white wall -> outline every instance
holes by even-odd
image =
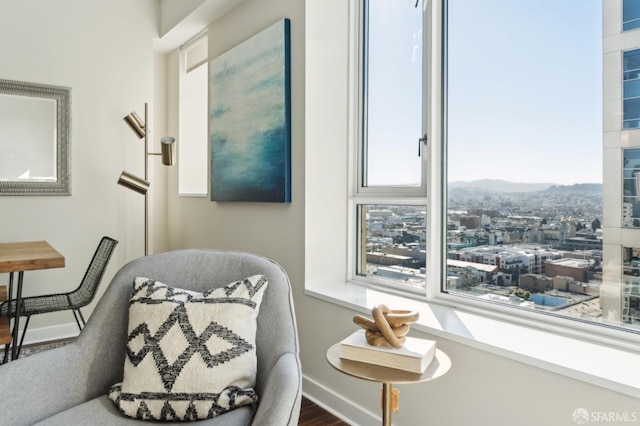
[[[245,0],[220,19],[213,22],[208,28],[209,40],[209,57],[213,58],[249,38],[259,31],[284,18],[291,18],[292,96],[292,198],[291,204],[238,202],[232,203],[211,202],[209,198],[178,197],[175,173],[170,174],[170,187],[174,189],[169,196],[170,219],[169,242],[172,248],[205,247],[246,250],[266,255],[283,264],[297,284],[300,290],[303,277],[304,160],[304,2],[288,0],[272,0],[266,7],[263,1]],[[178,58],[175,52],[169,56],[170,69],[176,69]],[[177,72],[169,80],[170,90],[177,91]],[[170,101],[170,116],[177,117],[176,102]],[[168,132],[177,134],[177,127],[170,127]],[[171,126],[177,126],[174,120],[170,119]]]
[[[170,31],[186,18],[197,8],[203,4],[207,0],[160,0],[160,8],[159,12],[160,24],[160,35],[161,37]]]
[[[145,102],[153,103],[153,38],[157,36],[157,2],[153,0],[91,0],[3,0],[0,4],[0,78],[71,87],[71,164],[72,196],[0,196],[0,242],[47,240],[66,257],[66,268],[25,273],[25,295],[70,291],[79,284],[100,238],[105,234],[120,241],[103,282],[102,291],[117,269],[126,262],[143,254],[143,197],[116,184],[120,172],[125,169],[140,175],[144,172],[144,146],[123,122],[122,117],[134,110],[142,115]],[[69,312],[33,317],[26,341],[60,337],[67,332],[78,333],[73,316]],[[0,274],[0,283],[8,283],[8,274]]]

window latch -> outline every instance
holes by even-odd
[[[422,144],[426,144],[425,145],[428,143],[428,138],[427,134],[425,134],[417,140],[419,141],[418,148],[418,155],[420,158],[421,154],[421,148]]]

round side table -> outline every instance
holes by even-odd
[[[418,383],[433,380],[447,373],[451,367],[451,362],[449,357],[441,350],[437,348],[435,358],[423,373],[421,374],[355,361],[340,358],[340,353],[341,343],[336,343],[329,348],[326,355],[328,362],[336,369],[341,372],[360,379],[382,383],[382,422],[383,426],[391,426],[393,384],[403,384]]]

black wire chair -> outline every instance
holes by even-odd
[[[18,358],[24,340],[31,316],[41,314],[67,310],[71,310],[78,326],[81,331],[86,322],[80,309],[93,301],[109,261],[118,242],[112,238],[104,236],[101,240],[79,286],[72,292],[28,297],[22,298],[22,305],[18,315],[26,318],[26,320],[20,342],[17,349]],[[0,304],[0,317],[13,317],[16,307],[16,299]],[[5,348],[5,359],[8,348],[8,344]]]

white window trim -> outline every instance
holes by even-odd
[[[428,190],[427,186],[431,179],[427,165],[429,164],[428,145],[422,144],[421,149],[422,154],[420,160],[422,164],[420,183],[413,186],[382,186],[376,185],[364,186],[364,149],[363,144],[354,143],[352,151],[357,161],[350,161],[350,165],[357,164],[352,173],[354,189],[350,197],[357,200],[361,204],[375,204],[369,201],[371,197],[389,198],[389,204],[403,204],[403,201],[395,198],[427,198]],[[360,76],[363,74],[365,67],[361,53],[362,34],[364,30],[362,19],[364,13],[361,1],[351,1],[353,19],[350,23],[350,38],[349,49],[350,73],[349,78],[351,82],[359,82],[350,86],[350,134],[353,141],[360,140],[363,136],[362,124],[364,117],[362,99],[364,90]],[[423,117],[423,121],[420,135],[415,134],[416,151],[418,148],[418,139],[425,134],[429,134],[430,130],[427,117]],[[425,76],[423,80],[423,98],[428,97],[427,84],[429,77]],[[423,56],[422,61],[423,69],[428,70],[428,50]],[[425,22],[423,26],[428,29],[430,24]]]
[[[637,335],[614,330],[604,334],[593,333],[597,326],[571,322],[572,330],[567,328],[568,320],[562,320],[563,327],[551,321],[543,324],[533,323],[497,310],[492,312],[469,305],[463,305],[464,298],[452,298],[445,294],[430,300],[417,300],[351,282],[353,276],[353,238],[346,223],[355,219],[354,205],[346,202],[356,188],[344,182],[354,182],[353,170],[346,167],[356,154],[346,141],[357,133],[353,121],[348,119],[350,112],[350,90],[349,79],[353,80],[356,70],[350,58],[354,34],[350,33],[349,23],[356,0],[306,0],[305,79],[306,83],[305,166],[305,294],[359,313],[370,314],[372,307],[379,303],[420,311],[420,319],[413,329],[453,341],[631,396],[640,398],[640,376],[629,374],[629,366],[640,365],[640,352]],[[443,209],[431,209],[426,232],[433,237],[435,231],[441,233]],[[442,200],[442,191],[431,178],[427,192],[431,200]],[[438,120],[433,120],[430,140],[436,140],[442,130]],[[329,175],[325,168],[327,163],[345,164],[345,168],[335,167]],[[429,143],[429,155],[440,155],[439,146]],[[428,282],[439,283],[439,277],[429,275]],[[440,79],[437,73],[428,78]],[[434,274],[434,268],[429,268],[429,274]]]

